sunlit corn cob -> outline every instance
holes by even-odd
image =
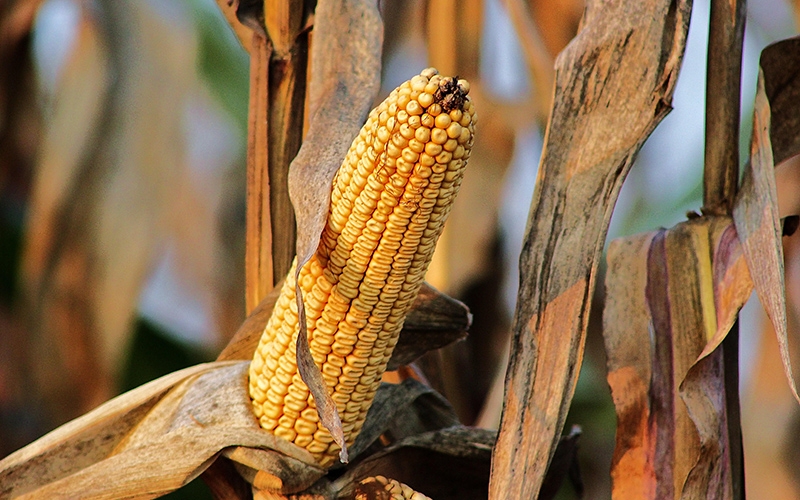
[[[310,349],[337,406],[348,446],[352,444],[361,428],[407,314],[417,294],[444,223],[460,185],[473,140],[475,115],[467,81],[441,76],[431,67],[393,91],[369,116],[334,179],[329,214],[316,255],[301,270],[299,278],[306,311]],[[340,448],[320,422],[313,399],[297,371],[295,350],[298,323],[293,266],[287,278],[251,364],[249,388],[255,413],[262,427],[310,451],[324,467],[333,464]]]
[[[373,476],[360,481],[356,489],[355,500],[370,500],[378,498],[385,498],[393,500],[431,500],[431,498],[415,490],[409,486],[396,480],[387,478],[383,476]]]

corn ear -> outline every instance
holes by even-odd
[[[351,445],[362,426],[405,319],[421,285],[443,225],[458,190],[471,149],[476,118],[467,81],[441,76],[431,67],[398,87],[370,114],[333,181],[330,210],[316,255],[301,268],[298,279],[304,302],[310,350],[341,416],[347,446]],[[309,450],[323,467],[334,464],[339,447],[320,423],[314,400],[298,372],[295,347],[298,333],[298,314],[295,296],[295,267],[289,273],[251,363],[249,389],[255,414],[263,428]]]

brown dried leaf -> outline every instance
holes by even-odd
[[[617,445],[612,465],[613,498],[730,498],[732,493],[722,350],[717,348],[734,323],[739,310],[750,296],[752,284],[732,222],[728,217],[703,217],[684,222],[671,229],[613,241],[609,248],[604,334],[608,359],[608,379],[618,416]]]
[[[264,431],[253,417],[246,386],[248,362],[228,361],[199,365],[168,375],[116,398],[0,461],[0,495],[24,498],[152,498],[176,489],[190,481],[211,464],[219,452],[227,448],[239,446],[255,449],[249,456],[259,466],[272,467],[267,471],[283,480],[282,490],[286,492],[298,491],[312,484],[324,474],[307,451]]]
[[[240,23],[248,28],[253,32],[265,38],[267,38],[264,22],[264,2],[261,0],[231,0],[231,5],[235,4],[235,13],[236,17]]]
[[[724,353],[720,347],[703,357],[692,366],[680,388],[680,392],[689,414],[696,427],[700,443],[697,453],[697,460],[686,478],[680,497],[687,500],[700,498],[719,499],[733,499],[733,484],[730,457],[726,403]]]
[[[763,51],[754,110],[751,156],[733,212],[736,229],[742,242],[743,252],[761,303],[776,331],[785,372],[794,397],[800,401],[791,366],[788,342],[782,242],[782,233],[777,202],[774,165],[800,151],[800,118],[796,110],[796,104],[800,98],[800,38],[795,38],[772,45]]]
[[[761,54],[760,65],[764,75],[764,92],[769,104],[770,114],[769,133],[775,166],[788,158],[800,153],[800,115],[797,111],[797,104],[800,100],[800,37],[794,37],[771,45],[764,49]]]
[[[415,301],[404,322],[400,336],[387,366],[387,370],[394,370],[405,364],[409,364],[427,352],[438,349],[465,338],[472,321],[472,316],[468,309],[463,303],[444,294],[424,282]]]
[[[647,285],[647,260],[650,248],[657,233],[646,233],[627,238],[614,240],[609,244],[607,256],[608,268],[605,281],[606,293],[605,307],[603,315],[603,333],[607,356],[608,380],[617,415],[616,445],[612,461],[611,473],[613,498],[652,498],[656,488],[655,458],[657,442],[657,429],[651,421],[651,401],[649,393],[652,379],[651,319],[648,313],[645,292]]]
[[[589,306],[597,265],[614,203],[623,180],[641,144],[668,111],[684,48],[690,7],[688,2],[615,3],[594,1],[588,5],[582,31],[557,59],[555,99],[537,181],[525,244],[520,261],[521,284],[514,324],[514,338],[506,383],[506,399],[500,434],[493,459],[490,498],[533,498],[537,494],[566,416],[582,357]]]
[[[737,319],[739,310],[749,298],[753,288],[750,276],[735,229],[729,218],[708,218],[709,251],[697,246],[693,249],[698,258],[698,265],[695,271],[701,296],[707,294],[708,287],[713,287],[714,302],[700,299],[699,304],[701,309],[698,313],[705,323],[706,345],[680,384],[680,394],[689,416],[695,427],[699,441],[695,461],[681,488],[681,498],[734,498],[731,441],[729,436],[724,355],[724,350],[719,346]],[[701,253],[706,254],[713,262],[699,257]]]
[[[304,143],[290,167],[289,176],[289,192],[297,217],[297,263],[295,271],[298,318],[300,326],[296,349],[298,370],[315,399],[321,422],[330,432],[337,444],[341,447],[340,460],[347,463],[347,450],[338,412],[309,350],[303,297],[298,278],[302,266],[310,260],[316,251],[329,209],[331,184],[334,174],[341,164],[352,141],[362,125],[379,88],[381,48],[383,28],[376,0],[322,0],[317,4],[314,40],[312,56],[313,63],[309,95],[309,110],[310,124]]]
[[[370,408],[363,427],[352,448],[352,456],[357,456],[372,445],[381,436],[388,432],[388,438],[396,441],[412,436],[439,429],[451,427],[459,424],[457,415],[446,399],[428,386],[413,379],[407,379],[399,384],[381,384]]]
[[[712,272],[714,299],[716,314],[716,330],[706,345],[699,357],[704,357],[708,355],[718,347],[737,320],[738,313],[750,297],[753,289],[753,284],[734,225],[730,225],[724,229],[722,233],[716,241],[712,261]]]

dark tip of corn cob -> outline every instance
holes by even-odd
[[[459,81],[458,77],[444,77],[439,81],[439,86],[433,95],[435,101],[441,105],[444,111],[449,112],[455,109],[461,109],[469,89],[468,85],[464,79]]]

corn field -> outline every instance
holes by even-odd
[[[0,498],[347,499],[800,498],[800,403],[794,370],[800,363],[800,249],[796,232],[800,218],[800,5],[797,1],[585,0],[172,0],[8,0],[0,9]]]

